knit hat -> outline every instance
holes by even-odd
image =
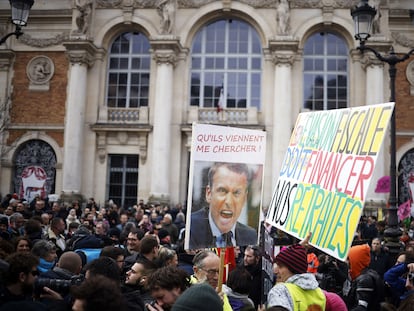
[[[201,284],[196,284],[185,290],[183,294],[176,300],[172,307],[172,311],[193,311],[195,310],[200,311],[223,310],[223,303],[221,299],[212,287],[209,284],[203,283]]]
[[[359,245],[353,246],[351,247],[349,252],[348,255],[350,270],[350,274],[352,281],[356,278],[361,274],[362,270],[369,266],[371,260],[370,257],[370,248],[368,244],[361,244],[363,245]]]
[[[324,291],[324,292],[326,299],[326,306],[325,310],[328,311],[346,311],[348,310],[345,303],[341,297],[337,294],[333,292]]]
[[[307,254],[306,250],[303,246],[296,244],[281,250],[275,259],[276,263],[280,263],[286,266],[291,272],[295,274],[299,274],[306,273],[308,267],[307,258]]]

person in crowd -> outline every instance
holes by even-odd
[[[68,216],[66,218],[66,222],[67,230],[69,230],[69,225],[73,223],[78,223],[79,225],[81,224],[79,219],[78,218],[76,214],[76,210],[74,209],[70,209]]]
[[[121,272],[123,270],[125,259],[125,250],[119,247],[111,246],[105,246],[101,251],[99,257],[100,257],[104,256],[109,257],[115,260]]]
[[[131,269],[127,271],[125,277],[125,281],[122,287],[122,292],[124,297],[127,302],[128,307],[135,308],[140,308],[144,309],[144,304],[150,303],[153,300],[150,291],[147,290],[147,281],[148,277],[154,270],[149,266],[148,266],[147,262],[141,259],[138,259],[131,268]]]
[[[14,245],[16,253],[17,252],[30,252],[31,250],[31,243],[30,239],[26,236],[20,236],[14,240]]]
[[[138,227],[145,232],[145,233],[150,232],[153,230],[153,225],[150,220],[148,215],[147,214],[143,214],[142,217],[141,221],[138,223]]]
[[[348,277],[348,265],[344,262],[340,261],[329,255],[325,254],[321,254],[318,258],[320,263],[317,272],[318,272],[317,277],[318,275],[319,286],[323,289],[329,292],[334,292],[340,295],[342,295],[343,286],[345,281],[347,281]]]
[[[260,305],[261,301],[261,293],[262,271],[262,255],[259,247],[255,245],[250,245],[245,248],[243,260],[243,265],[246,269],[252,276],[252,285],[249,293],[249,297],[254,303],[256,309]]]
[[[116,226],[117,229],[121,232],[122,232],[125,226],[129,219],[127,213],[123,212],[125,213],[121,213],[119,217],[119,222]]]
[[[69,251],[62,254],[59,259],[54,268],[45,272],[40,273],[40,278],[59,279],[70,280],[72,277],[80,274],[82,269],[82,262],[80,257],[76,252]]]
[[[97,275],[88,279],[79,286],[72,287],[71,292],[74,299],[72,310],[75,311],[95,311],[99,310],[112,311],[125,311],[126,309],[125,303],[121,293],[119,285],[102,275]]]
[[[381,302],[384,300],[385,293],[382,279],[376,271],[368,268],[370,263],[370,248],[368,244],[363,244],[357,245],[351,247],[348,254],[349,268],[349,272],[351,279],[351,286],[349,291],[344,293],[344,298],[349,310],[356,311],[370,311],[379,310]]]
[[[9,218],[9,224],[8,229],[9,239],[12,240],[23,234],[25,232],[23,232],[25,220],[22,214],[17,212],[12,214]]]
[[[364,224],[361,228],[361,238],[364,240],[366,240],[371,244],[373,238],[377,237],[378,235],[378,230],[376,224],[377,219],[376,216],[369,216],[368,215],[366,224]]]
[[[184,271],[172,266],[166,266],[158,269],[149,275],[147,282],[147,286],[150,291],[152,296],[154,299],[153,303],[147,304],[146,307],[149,311],[163,311],[170,310],[177,299],[190,285],[190,279],[188,274]]]
[[[96,221],[95,228],[95,236],[103,241],[103,244],[106,246],[112,245],[113,241],[109,238],[108,233],[108,232],[110,228],[108,223],[104,221]]]
[[[194,310],[201,311],[222,310],[222,301],[219,296],[210,285],[203,284],[197,284],[192,286],[186,290],[184,292],[182,295],[180,295],[173,305],[171,311],[183,311]]]
[[[384,274],[392,265],[391,259],[387,252],[383,249],[381,239],[377,237],[376,237],[372,239],[371,246],[371,250],[370,255],[371,259],[370,263],[369,268],[374,270],[378,272],[378,273],[383,279]]]
[[[163,218],[162,222],[162,229],[163,229],[167,230],[170,236],[171,242],[171,244],[176,244],[178,237],[179,232],[177,226],[173,223],[173,219],[171,215],[172,214],[166,213]]]
[[[194,273],[191,277],[191,284],[202,283],[208,283],[213,289],[218,290],[219,276],[220,258],[214,252],[207,250],[202,250],[195,255],[193,261],[193,269]],[[223,311],[228,311],[232,310],[227,296],[225,293],[221,293],[223,300]]]
[[[58,256],[59,256],[65,251],[66,247],[66,242],[64,234],[65,233],[66,225],[63,219],[59,217],[54,217],[51,221],[49,229],[47,230],[47,234],[44,238],[52,242],[56,247],[56,251]]]
[[[52,269],[54,267],[57,258],[56,247],[52,242],[45,240],[38,240],[33,246],[31,250],[31,253],[39,258],[39,263],[37,269],[41,272],[45,272]]]
[[[243,267],[238,267],[230,272],[227,280],[227,284],[223,284],[223,290],[226,294],[228,298],[233,311],[238,311],[245,310],[249,308],[255,310],[253,301],[248,297],[251,290],[252,285],[252,277],[250,273]]]
[[[158,268],[156,260],[158,257],[159,249],[160,247],[158,238],[152,235],[147,235],[141,240],[140,251],[137,255],[137,258],[142,258],[142,259],[147,261],[149,266],[152,266],[153,269]]]
[[[193,274],[193,259],[196,252],[195,250],[185,250],[184,247],[184,242],[182,239],[177,245],[177,249],[176,249],[178,257],[178,268],[179,268],[185,271],[190,275]]]
[[[185,214],[182,212],[178,212],[176,215],[174,222],[174,223],[177,228],[179,233],[184,229],[185,229]]]
[[[10,240],[10,235],[8,231],[9,222],[9,218],[4,215],[1,215],[0,213],[0,239],[6,240]]]
[[[84,271],[85,269],[85,278],[87,279],[96,277],[98,275],[103,276],[115,282],[119,287],[120,283],[121,272],[115,260],[105,256],[103,256],[93,260],[85,266]]]
[[[208,183],[206,187],[205,198],[209,206],[201,209],[195,212],[191,213],[191,222],[189,242],[189,248],[193,249],[209,247],[224,247],[238,245],[253,245],[257,243],[257,235],[256,230],[238,221],[240,215],[246,203],[248,191],[250,176],[248,168],[246,164],[236,163],[215,163],[211,167],[208,173]]]
[[[127,243],[127,255],[125,259],[125,264],[127,269],[129,269],[136,260],[137,256],[140,251],[141,241],[144,237],[144,233],[141,229],[137,229],[136,227],[132,228],[128,234]]]
[[[275,270],[279,282],[268,292],[268,310],[286,310],[290,311],[297,310],[325,310],[326,298],[324,293],[320,288],[314,274],[307,273],[308,266],[306,249],[302,245],[296,244],[281,250],[275,258],[276,265]]]
[[[390,293],[390,300],[395,306],[399,305],[401,300],[403,300],[407,297],[408,293],[406,286],[408,274],[411,270],[414,271],[414,257],[412,253],[403,251],[397,256],[397,260],[394,266],[387,270],[384,274],[384,280],[386,287]]]
[[[43,233],[41,223],[38,219],[34,218],[29,218],[26,222],[24,226],[25,236],[27,236],[30,240],[32,245],[37,241],[42,239],[42,235]]]
[[[161,246],[159,249],[158,255],[156,260],[159,267],[170,265],[172,265],[176,267],[178,266],[178,257],[176,251],[164,246]]]
[[[347,307],[345,303],[341,297],[337,294],[333,292],[324,291],[325,296],[326,298],[326,302],[325,311],[348,311]]]
[[[38,273],[37,266],[39,262],[37,257],[30,253],[15,253],[7,257],[6,261],[8,264],[8,268],[3,275],[0,290],[0,306],[1,306],[9,302],[18,301],[32,301],[33,287]]]
[[[171,242],[171,238],[170,234],[166,229],[162,228],[158,231],[158,233],[157,234],[160,240],[160,244],[168,248],[170,248],[172,247]]]

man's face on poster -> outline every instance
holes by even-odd
[[[212,183],[206,187],[206,200],[209,204],[212,217],[220,232],[224,233],[229,232],[239,217],[247,198],[248,179],[246,175],[231,171],[226,166],[221,166],[216,171],[212,179]]]

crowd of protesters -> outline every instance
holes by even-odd
[[[223,280],[219,280],[221,261],[216,249],[184,250],[186,215],[185,205],[170,206],[157,203],[146,204],[141,200],[134,206],[122,208],[110,200],[101,206],[91,197],[85,204],[74,200],[71,204],[64,204],[37,197],[31,203],[20,199],[17,195],[9,194],[0,203],[0,310],[70,310],[81,311],[102,310],[115,311],[144,310],[154,311],[173,310],[245,310],[351,310],[355,311],[372,310],[411,310],[414,300],[414,224],[404,231],[399,243],[400,253],[396,256],[389,253],[384,242],[385,223],[372,216],[361,218],[354,244],[350,249],[347,262],[343,262],[311,247],[308,243],[311,233],[301,242],[273,228],[269,231],[277,241],[281,242],[280,251],[273,259],[273,288],[263,293],[262,254],[259,245],[234,246],[234,264],[229,266]]]

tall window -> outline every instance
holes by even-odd
[[[260,108],[261,94],[261,67],[262,57],[260,40],[255,30],[249,25],[242,21],[229,19],[216,21],[202,28],[197,34],[192,45],[191,90],[191,105],[203,107],[216,107],[220,104],[224,108],[242,108],[255,107]]]
[[[325,32],[321,32],[313,35],[306,41],[304,48],[304,108],[312,110],[323,110],[345,108],[348,106],[348,48],[344,40],[336,34]]]
[[[127,108],[137,108],[143,106],[148,106],[149,87],[150,75],[150,52],[149,54],[150,45],[148,40],[142,33],[124,33],[116,38],[110,49],[109,61],[108,82],[107,103],[108,107]]]
[[[131,206],[137,203],[138,177],[138,155],[109,155],[109,178],[108,193],[107,197],[112,200],[120,206],[127,207]]]

